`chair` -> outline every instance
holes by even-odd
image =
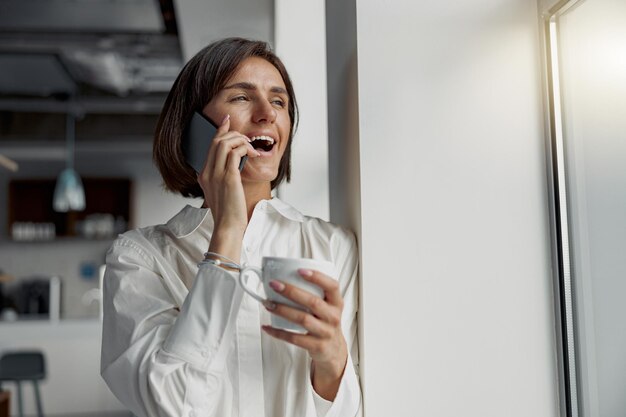
[[[46,375],[45,362],[44,355],[38,351],[17,351],[15,352],[6,352],[0,358],[0,391],[2,382],[7,381],[16,383],[17,387],[18,411],[19,417],[23,417],[22,382],[30,381],[33,383],[38,417],[43,417],[43,413],[38,381],[45,379]]]

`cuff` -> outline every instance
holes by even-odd
[[[313,398],[316,411],[317,417],[325,417],[334,403],[323,398],[312,388],[313,394]]]
[[[163,345],[163,350],[172,355],[176,356],[200,369],[208,371],[212,363],[224,362],[215,359],[221,358],[225,359],[230,342],[234,334],[236,318],[238,313],[243,293],[238,285],[234,274],[214,265],[206,264],[201,264],[192,287],[170,332]]]
[[[350,417],[360,415],[361,395],[360,383],[350,354],[349,352],[346,365],[335,399],[331,402],[324,399],[317,394],[311,384],[311,388],[313,392],[313,398],[318,417]]]

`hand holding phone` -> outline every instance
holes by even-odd
[[[193,115],[183,134],[182,143],[183,154],[187,163],[198,173],[202,171],[213,139],[218,129],[212,121],[197,111]],[[248,156],[244,156],[241,160],[239,166],[239,171],[242,171]]]

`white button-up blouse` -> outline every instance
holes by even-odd
[[[312,386],[310,371],[311,359],[305,350],[269,336],[260,330],[261,324],[270,324],[270,313],[239,287],[236,274],[210,264],[199,263],[208,247],[213,227],[213,219],[209,210],[187,206],[166,224],[130,231],[120,236],[108,251],[104,285],[104,313],[101,366],[101,374],[116,397],[137,416],[218,417],[241,416],[347,417],[361,415],[361,393],[358,375],[358,356],[356,315],[358,302],[357,251],[354,236],[344,229],[316,218],[305,216],[277,198],[260,201],[255,208],[244,236],[240,263],[261,266],[262,256],[301,257],[328,260],[335,264],[344,301],[342,327],[349,351],[349,358],[335,399],[330,403],[316,394]],[[256,291],[263,292],[260,282]]]

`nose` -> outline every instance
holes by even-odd
[[[271,103],[265,100],[260,100],[255,107],[255,110],[253,116],[254,122],[257,123],[266,122],[273,123],[277,117],[277,113]]]

